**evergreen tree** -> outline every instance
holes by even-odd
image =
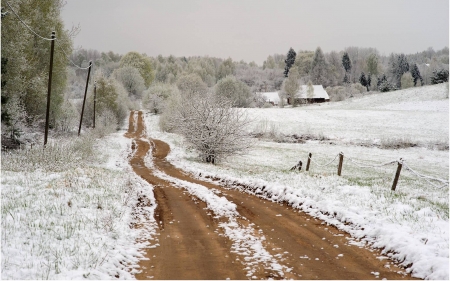
[[[368,90],[370,89],[368,87],[372,86],[371,85],[371,74],[370,72],[367,76],[367,86]]]
[[[359,78],[359,80],[360,84],[366,87],[367,91],[369,91],[368,84],[368,82],[364,73],[365,72],[361,72],[361,74]]]
[[[411,67],[411,74],[414,80],[414,85],[415,87],[417,83],[417,79],[418,81],[420,78],[421,84],[422,86],[423,84],[423,80],[419,70],[417,64],[414,63]]]
[[[396,67],[395,72],[397,87],[399,90],[401,87],[401,78],[403,75],[404,74],[409,71],[409,64],[405,55],[403,54],[402,54],[398,56],[397,63]]]
[[[351,61],[347,52],[345,52],[342,58],[342,64],[345,70],[346,74],[350,72],[351,68],[352,68]]]
[[[433,71],[433,75],[431,77],[431,83],[433,84],[437,84],[441,83],[448,82],[449,72],[448,70],[442,69],[438,71],[436,70]]]
[[[287,54],[287,57],[285,61],[285,67],[284,76],[287,77],[288,77],[289,71],[293,64],[294,64],[296,56],[296,52],[291,48],[290,48]]]

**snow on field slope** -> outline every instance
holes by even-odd
[[[144,239],[154,239],[156,223],[153,218],[155,203],[151,186],[133,173],[128,164],[127,157],[131,152],[129,140],[123,137],[124,131],[120,131],[97,141],[90,157],[93,161],[63,161],[53,167],[34,167],[29,163],[24,163],[21,157],[12,157],[2,154],[1,200],[2,209],[1,218],[1,279],[31,280],[44,279],[134,279],[134,273],[137,272],[139,259],[143,258],[143,249],[149,246],[149,242]],[[30,154],[38,155],[42,150],[42,146],[27,152],[23,151],[21,155]],[[63,146],[64,140],[57,144],[51,144],[46,149],[56,149]],[[74,151],[68,149],[62,152],[66,156]],[[142,224],[138,230],[131,226],[137,223]],[[139,208],[135,208],[138,200],[144,203]],[[30,162],[31,156],[22,158]],[[66,160],[60,156],[57,160]]]
[[[448,181],[449,165],[449,150],[433,150],[423,146],[396,150],[357,146],[346,143],[331,143],[324,141],[308,141],[303,144],[279,143],[268,141],[257,141],[247,155],[232,157],[225,162],[215,166],[199,162],[194,151],[186,151],[182,140],[178,135],[161,132],[158,127],[158,116],[146,114],[147,133],[151,136],[168,142],[172,149],[168,157],[171,162],[199,177],[209,176],[223,178],[223,183],[232,187],[235,181],[260,190],[265,186],[265,191],[272,193],[269,200],[282,200],[351,234],[360,244],[382,249],[382,253],[408,268],[414,277],[429,279],[449,279],[449,239],[448,184],[433,180],[427,181],[418,177],[410,170],[403,168],[396,191],[390,191],[397,164],[379,165],[402,158],[406,160],[405,164],[417,173]],[[436,85],[368,96],[354,100],[295,108],[247,109],[249,115],[256,119],[254,123],[255,129],[261,126],[257,123],[273,124],[278,132],[297,134],[308,133],[321,134],[351,141],[359,139],[401,138],[405,136],[425,142],[448,142],[448,91],[446,85]],[[336,176],[337,160],[324,167],[318,166],[334,160],[339,152],[344,152],[343,176]],[[289,168],[299,161],[303,160],[303,171],[290,173]],[[308,152],[314,155],[309,173],[304,171]]]
[[[355,140],[376,140],[395,137],[406,137],[418,141],[425,142],[448,141],[449,130],[449,119],[448,115],[449,103],[447,86],[443,84],[435,85],[384,93],[378,93],[355,99],[350,99],[340,102],[321,103],[303,107],[278,109],[280,108],[258,109],[260,108],[248,109],[249,116],[255,119],[253,129],[256,130],[262,126],[270,128],[285,134],[321,134],[332,139]]]

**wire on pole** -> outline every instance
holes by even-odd
[[[40,38],[44,40],[52,41],[56,40],[56,37],[48,38],[42,36],[38,34],[25,23],[18,15],[7,1],[4,2],[9,6],[10,9],[13,13],[25,27],[29,30],[34,34]]]

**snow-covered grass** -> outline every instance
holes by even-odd
[[[133,173],[127,162],[127,157],[131,153],[130,140],[123,137],[124,131],[120,131],[99,140],[91,133],[75,140],[61,139],[50,142],[45,149],[36,146],[32,149],[2,154],[1,199],[1,279],[110,279],[117,278],[133,279],[139,259],[143,257],[143,249],[149,245],[148,239],[153,239],[156,224],[153,218],[155,203],[151,186]],[[140,227],[134,228],[137,223]]]
[[[383,139],[408,139],[427,143],[448,142],[448,90],[446,85],[436,85],[368,96],[356,100],[294,108],[248,109],[249,114],[255,118],[255,129],[264,125],[283,134],[321,134],[338,141],[308,141],[303,144],[281,143],[266,141],[257,141],[247,155],[234,157],[225,162],[215,166],[199,162],[194,151],[185,151],[182,138],[176,135],[161,132],[158,127],[158,116],[146,114],[147,135],[168,142],[172,150],[168,157],[173,164],[191,172],[198,177],[217,177],[223,179],[222,183],[232,187],[237,182],[252,188],[256,192],[271,200],[283,200],[304,211],[346,231],[356,238],[373,247],[382,249],[383,253],[407,267],[414,277],[429,279],[449,279],[449,273],[449,192],[448,185],[436,180],[420,178],[406,167],[420,174],[448,181],[449,165],[449,150],[434,150],[427,146],[413,147],[401,149],[383,149],[373,146],[358,146],[358,140],[379,142]],[[400,158],[405,160],[396,191],[390,191],[397,164],[379,165],[394,161]],[[318,166],[334,159],[340,151],[344,154],[344,163],[341,177],[337,176],[337,160],[325,167]],[[303,163],[303,169],[300,173],[288,170],[301,159]],[[304,171],[308,153],[312,153],[312,161],[309,173]]]

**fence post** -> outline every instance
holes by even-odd
[[[341,175],[342,168],[344,155],[341,151],[339,154],[339,159],[338,172],[338,176],[342,176]]]
[[[52,78],[53,62],[54,46],[55,42],[56,32],[52,30],[51,37],[53,39],[51,42],[50,62],[49,72],[48,89],[47,101],[46,116],[45,130],[44,139],[44,148],[47,143],[48,134],[49,122],[50,103],[51,91]]]
[[[394,191],[395,191],[398,181],[399,177],[402,167],[403,161],[401,157],[399,161],[398,160],[398,165],[397,169],[393,183],[391,190]]]
[[[89,64],[88,74],[87,77],[85,90],[84,97],[83,101],[81,114],[79,126],[78,135],[79,136],[80,134],[82,122],[84,111],[85,103],[87,92],[89,80],[91,68],[92,68],[92,61],[90,61]]]
[[[96,81],[94,81],[94,106],[93,121],[93,127],[95,130],[95,124],[96,108]]]
[[[309,168],[312,155],[313,154],[309,153],[306,167],[306,171],[309,171]]]

